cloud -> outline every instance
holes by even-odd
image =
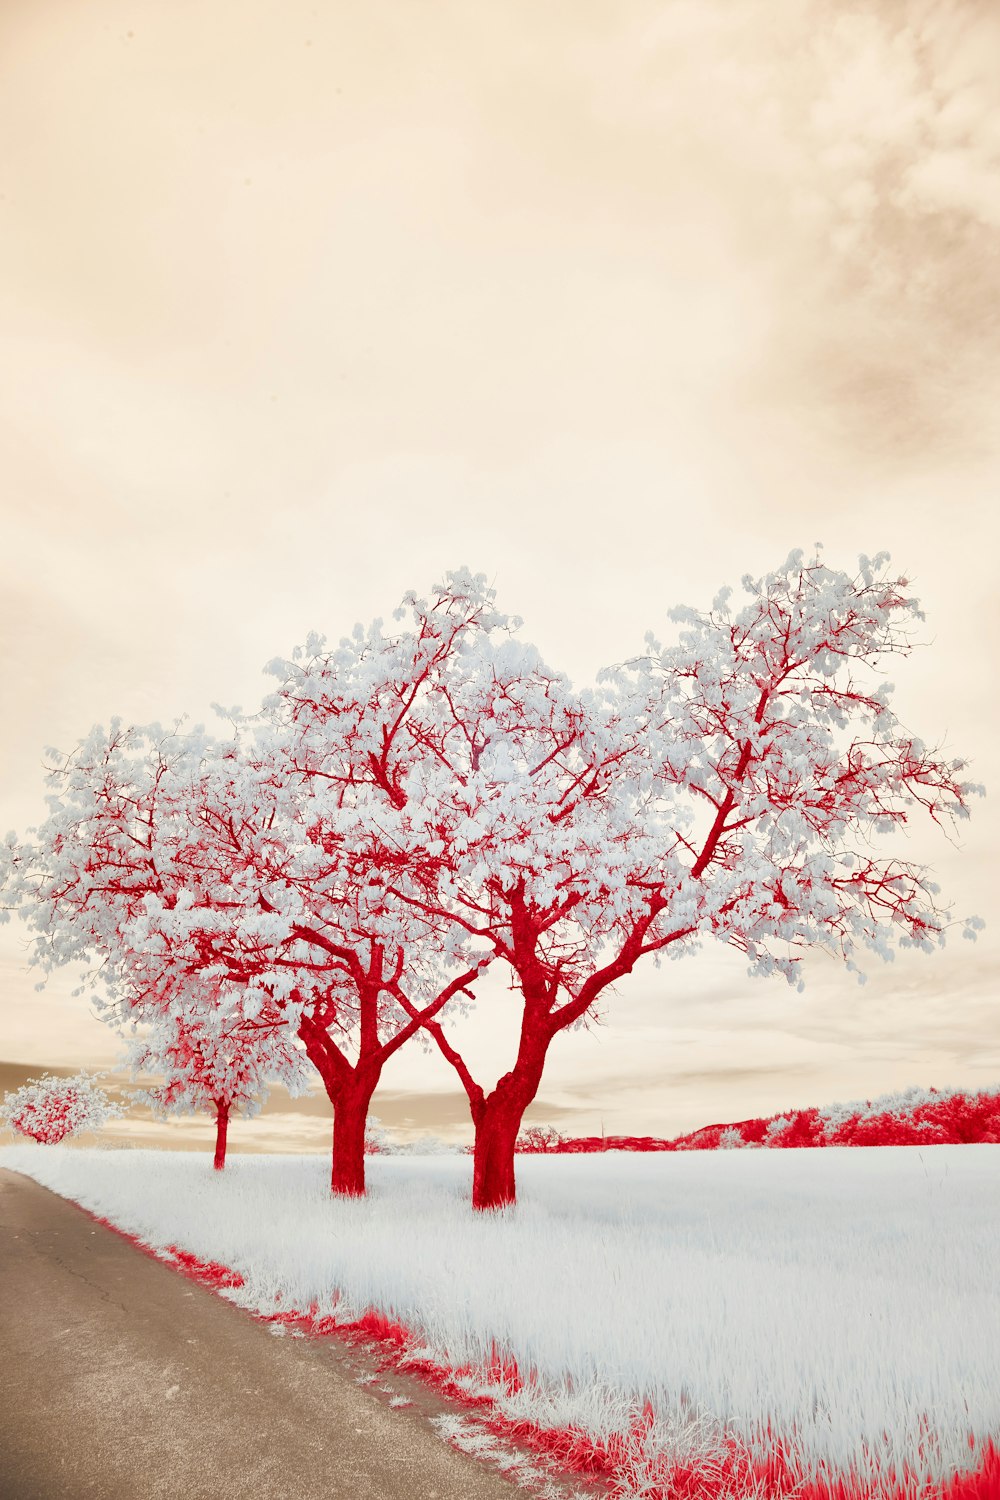
[[[994,236],[1000,212],[1000,14],[973,1],[905,0],[897,5],[874,0],[847,9],[824,0],[772,0],[736,6],[681,2],[633,14],[631,25],[580,42],[573,54],[581,81],[602,121],[630,135],[647,180],[659,162],[661,201],[676,213],[682,241],[693,219],[715,235],[721,296],[737,286],[737,266],[769,329],[740,391],[782,395],[827,423],[832,438],[903,463],[974,438],[1000,380],[997,328],[998,261]]]

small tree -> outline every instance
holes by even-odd
[[[96,1086],[96,1079],[103,1075],[82,1072],[71,1077],[61,1078],[48,1074],[28,1082],[17,1090],[6,1094],[0,1109],[0,1118],[14,1131],[41,1144],[55,1144],[89,1130],[97,1130],[108,1121],[122,1117],[126,1112],[123,1106],[112,1101],[102,1089]]]
[[[161,1116],[205,1112],[213,1114],[216,1125],[214,1168],[220,1170],[225,1166],[229,1120],[234,1111],[245,1119],[258,1115],[267,1099],[271,1082],[281,1082],[293,1097],[308,1093],[306,1060],[278,1014],[249,1021],[236,1010],[221,1006],[211,992],[189,997],[187,1011],[167,1011],[149,1035],[131,1041],[127,1056],[134,1074],[148,1072],[164,1075],[162,1084],[142,1091],[138,1097]]]
[[[524,1129],[517,1138],[515,1150],[520,1154],[543,1154],[558,1153],[563,1146],[565,1139],[554,1127],[542,1125],[533,1125]]]

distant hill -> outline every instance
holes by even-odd
[[[638,1152],[762,1148],[781,1149],[832,1146],[912,1145],[1000,1143],[1000,1083],[977,1092],[914,1088],[868,1100],[858,1100],[728,1123],[708,1125],[686,1135],[672,1139],[637,1136],[619,1136],[567,1138],[546,1127],[531,1127],[522,1134],[517,1150],[527,1153],[588,1153],[614,1150]]]

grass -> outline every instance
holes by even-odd
[[[372,1158],[368,1199],[332,1200],[325,1158],[240,1156],[216,1175],[205,1157],[176,1152],[84,1150],[23,1146],[0,1151],[0,1164],[25,1172],[155,1249],[207,1267],[224,1295],[257,1314],[319,1329],[360,1323],[391,1346],[395,1361],[419,1367],[487,1411],[495,1426],[557,1453],[568,1467],[611,1474],[614,1493],[652,1500],[734,1496],[950,1496],[950,1500],[984,1500],[1000,1493],[988,1445],[1000,1435],[1000,1295],[994,1266],[1000,1215],[1000,1145],[942,1146],[926,1151],[891,1148],[536,1156],[518,1159],[519,1205],[498,1215],[477,1216],[467,1207],[471,1161],[464,1157]]]

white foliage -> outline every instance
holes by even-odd
[[[818,1114],[824,1125],[824,1134],[831,1135],[836,1131],[837,1127],[855,1118],[862,1120],[885,1115],[893,1115],[906,1118],[922,1105],[939,1103],[968,1091],[947,1087],[940,1089],[928,1088],[912,1085],[903,1090],[878,1096],[871,1100],[836,1101],[819,1109]],[[984,1090],[983,1093],[992,1093],[996,1090]]]
[[[236,999],[225,1005],[212,987],[200,988],[192,982],[185,997],[191,1005],[183,1011],[175,1007],[156,1018],[145,1032],[130,1039],[125,1056],[134,1076],[147,1072],[161,1076],[161,1083],[142,1091],[140,1098],[161,1115],[219,1111],[235,1111],[245,1118],[257,1116],[268,1097],[270,1083],[280,1082],[293,1097],[308,1093],[309,1070],[305,1056],[290,1034],[278,1010],[262,1019],[261,1007]]]
[[[126,1112],[124,1106],[111,1100],[107,1093],[96,1084],[101,1075],[83,1071],[68,1078],[45,1074],[6,1094],[0,1107],[0,1120],[15,1132],[45,1144],[55,1144],[90,1130],[97,1130],[107,1122],[122,1117]]]
[[[864,950],[888,961],[899,946],[930,951],[943,942],[951,917],[926,869],[874,853],[879,834],[904,827],[919,810],[948,827],[981,789],[899,725],[879,673],[890,657],[907,653],[919,607],[881,552],[848,575],[794,551],[777,571],[745,581],[742,608],[723,590],[708,613],[674,609],[679,639],[601,675],[595,688],[578,690],[516,634],[519,622],[500,613],[484,575],[454,571],[425,598],[407,594],[390,630],[379,620],[330,646],[318,635],[272,669],[278,685],[254,719],[234,719],[234,738],[219,742],[197,729],[99,727],[51,771],[50,815],[31,841],[8,840],[0,854],[5,901],[19,906],[33,932],[34,960],[46,971],[69,962],[87,966],[108,1020],[117,1025],[227,1011],[231,1022],[302,1035],[317,1067],[352,1068],[362,1051],[379,1065],[423,1025],[441,1046],[436,1020],[470,1004],[477,975],[498,958],[514,970],[540,1059],[555,1032],[594,1014],[604,993],[646,956],[681,956],[709,936],[745,954],[752,974],[798,983],[801,953],[825,947],[859,975]]]

